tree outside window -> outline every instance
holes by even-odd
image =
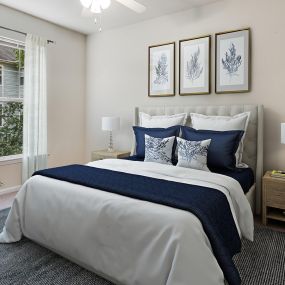
[[[1,110],[0,121],[2,124],[0,128],[0,156],[5,156],[17,154],[22,154],[23,128],[23,103],[19,102],[9,102],[5,104],[2,104],[0,110]]]
[[[0,93],[0,157],[14,155],[22,153],[23,135],[23,96],[24,74],[24,49],[10,48],[9,47],[0,45],[0,67],[3,67],[0,70],[0,86],[1,84]],[[3,72],[4,71],[5,75],[3,78]]]

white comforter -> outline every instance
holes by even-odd
[[[0,238],[0,243],[19,241],[23,235],[57,252],[79,264],[111,280],[117,284],[136,285],[217,285],[224,284],[224,276],[212,252],[211,246],[200,222],[194,215],[188,212],[161,205],[133,199],[118,195],[41,176],[34,176],[25,183],[17,195]],[[253,218],[250,206],[238,182],[226,176],[190,169],[152,163],[146,163],[121,160],[105,160],[90,163],[87,165],[185,183],[210,187],[223,192],[227,196],[239,233],[248,239],[253,240]]]

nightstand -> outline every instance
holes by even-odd
[[[269,171],[263,176],[263,180],[262,207],[262,221],[266,226],[268,219],[281,221],[285,221],[285,179],[272,177],[270,176],[271,171]]]
[[[129,156],[130,156],[130,152],[126,151],[118,151],[114,150],[113,152],[108,152],[108,150],[99,150],[97,151],[93,151],[91,155],[91,156],[92,161],[100,160],[108,158],[118,159],[121,158],[125,158]]]

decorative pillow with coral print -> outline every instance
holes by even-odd
[[[154,162],[164,164],[172,164],[172,157],[173,145],[175,140],[175,136],[170,137],[166,138],[158,138],[152,137],[146,134],[145,135],[145,157],[144,161],[147,162]]]
[[[200,141],[189,141],[181,138],[177,138],[178,157],[178,161],[177,166],[182,167],[195,169],[207,171],[210,171],[207,166],[207,159],[208,149],[211,142],[211,139]]]

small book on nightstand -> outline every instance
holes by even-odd
[[[282,178],[285,179],[285,171],[277,170],[272,170],[271,174],[269,175],[272,177],[278,178]]]

